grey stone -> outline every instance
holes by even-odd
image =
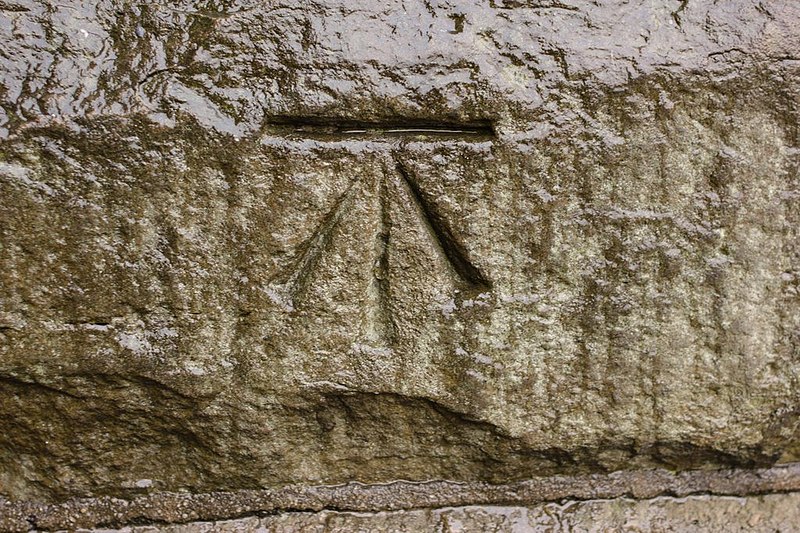
[[[0,494],[13,499],[107,495],[128,497],[159,490],[214,491],[302,484],[440,479],[499,482],[541,475],[658,467],[683,468],[766,465],[800,458],[798,364],[800,353],[800,224],[797,123],[800,10],[794,2],[531,2],[509,1],[390,3],[358,9],[349,2],[176,2],[168,6],[69,2],[57,5],[29,0],[2,4],[0,90]]]

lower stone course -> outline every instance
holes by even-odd
[[[163,531],[174,533],[326,532],[381,531],[429,531],[444,532],[477,531],[506,532],[539,531],[554,532],[565,531],[706,532],[750,531],[755,532],[788,532],[800,530],[800,492],[749,497],[731,497],[702,495],[683,498],[662,497],[646,500],[636,500],[627,498],[542,504],[528,507],[508,506],[477,506],[370,513],[325,511],[317,513],[286,513],[262,518],[250,517],[226,521],[194,523],[170,526],[145,526],[104,531],[120,531],[132,533],[148,533]]]
[[[0,500],[0,531],[103,531],[200,531],[525,531],[529,530],[656,531],[800,531],[800,462],[763,469],[744,469],[673,472],[662,470],[621,471],[608,474],[544,477],[500,485],[446,481],[413,482],[401,481],[385,484],[351,483],[333,486],[291,486],[270,489],[199,494],[152,492],[131,500],[108,497],[78,498],[56,503]]]

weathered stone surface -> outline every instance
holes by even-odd
[[[0,2],[4,50],[0,78],[0,365],[0,494],[16,499],[110,494],[129,497],[152,489],[208,491],[304,483],[444,479],[498,481],[545,474],[659,466],[754,465],[799,458],[800,191],[797,113],[800,10],[790,1],[674,2],[393,2],[374,8],[327,0],[311,2],[178,2],[167,7],[109,2]]]
[[[179,533],[240,533],[259,532],[282,533],[294,532],[421,531],[454,532],[487,531],[502,533],[534,531],[561,532],[589,531],[676,532],[726,532],[741,531],[770,533],[795,531],[800,520],[800,493],[789,493],[746,498],[698,496],[683,499],[667,498],[640,501],[628,499],[589,501],[572,501],[528,507],[464,507],[443,509],[387,512],[370,514],[327,511],[319,513],[288,513],[259,519],[254,517],[221,522],[152,527],[130,527],[117,530],[101,530],[137,533],[150,533],[160,531]]]

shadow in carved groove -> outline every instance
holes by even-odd
[[[398,160],[396,168],[411,198],[422,215],[420,221],[433,236],[435,241],[443,254],[447,259],[453,271],[468,288],[478,290],[488,290],[491,286],[490,282],[468,258],[463,245],[455,237],[446,221],[433,207],[426,199],[419,187],[418,183],[413,177],[407,166]]]

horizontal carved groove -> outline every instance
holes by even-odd
[[[556,1],[547,1],[543,2],[526,0],[502,0],[499,6],[494,4],[496,3],[491,2],[492,7],[502,9],[518,9],[522,8],[533,9],[559,9],[571,11],[579,11],[579,8],[575,6],[569,5]]]
[[[463,136],[472,138],[489,139],[497,137],[492,122],[488,120],[466,121],[443,121],[423,119],[395,118],[383,121],[363,121],[330,117],[321,117],[275,116],[268,121],[272,129],[279,133],[298,133],[310,135],[326,135],[349,136],[368,135],[401,136],[432,135]]]

